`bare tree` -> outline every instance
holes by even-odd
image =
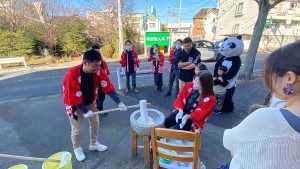
[[[258,4],[259,10],[258,17],[254,28],[253,35],[251,38],[251,40],[248,52],[246,58],[244,66],[240,75],[240,77],[241,79],[250,80],[252,77],[253,72],[253,68],[255,61],[256,56],[258,47],[259,47],[259,43],[261,39],[264,28],[264,25],[269,12],[269,11],[279,3],[285,0],[255,0]]]
[[[51,55],[55,55],[57,51],[57,47],[59,43],[59,39],[61,36],[62,31],[61,30],[71,22],[70,20],[71,16],[77,15],[77,10],[73,4],[69,2],[64,3],[60,0],[41,0],[42,7],[41,12],[43,16],[44,14],[44,21],[40,20],[39,22],[35,22],[33,27],[35,28],[36,33],[40,35],[41,36],[43,41],[42,46],[42,48],[46,48],[49,49]]]
[[[0,23],[2,26],[10,28],[12,31],[16,31],[24,27],[28,21],[28,14],[33,13],[29,2],[25,0],[18,0],[20,1],[14,0],[0,0]]]
[[[107,44],[112,44],[113,42],[113,37],[117,34],[114,32],[118,31],[117,8],[117,0],[82,0],[80,1],[86,12],[88,16],[87,24],[89,35],[97,42],[104,45]],[[122,21],[123,24],[127,29],[129,26],[128,18],[129,14],[133,13],[134,9],[135,0],[123,0],[121,1],[122,5],[122,15],[124,19]],[[112,13],[112,17],[109,13],[109,8],[110,4],[113,8]]]

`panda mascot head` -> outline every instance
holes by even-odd
[[[236,36],[238,37],[233,37],[229,38],[226,40],[225,41],[219,49],[219,52],[224,56],[227,58],[235,56],[240,56],[243,52],[244,48],[244,44],[242,40],[242,36],[240,35]]]

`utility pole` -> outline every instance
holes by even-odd
[[[144,38],[144,55],[145,59],[147,56],[147,52],[146,39],[147,24],[147,14],[148,16],[147,11],[148,0],[146,0],[146,4],[145,19],[145,23]]]
[[[169,8],[168,6],[166,11],[167,21],[167,32],[168,30],[168,18],[169,12]],[[169,54],[170,52],[170,46],[171,44],[169,40],[168,51]]]
[[[118,0],[118,19],[119,23],[118,21],[119,31],[119,54],[120,56],[124,48],[123,33],[122,17],[122,11],[121,0]]]
[[[180,0],[180,4],[179,17],[179,32],[181,28],[181,14],[182,4],[182,0]]]

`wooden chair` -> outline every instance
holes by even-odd
[[[186,162],[192,162],[193,166],[192,167],[193,169],[197,169],[198,161],[198,154],[200,142],[199,143],[200,135],[199,131],[193,132],[178,130],[162,128],[158,128],[152,127],[151,130],[151,140],[153,156],[154,165],[154,169],[159,169],[163,168],[159,166],[158,157],[160,157],[172,160]],[[185,140],[192,141],[195,143],[192,145],[179,145],[168,143],[163,142],[157,139],[159,138],[163,138],[181,140]],[[183,152],[191,152],[194,154],[190,155],[177,155],[169,154],[158,151],[158,147],[159,147],[171,150]]]

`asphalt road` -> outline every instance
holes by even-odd
[[[0,75],[0,153],[41,157],[49,157],[50,155],[60,151],[72,151],[70,136],[70,127],[64,109],[61,96],[62,90],[62,81],[67,68],[60,68],[56,69],[46,68],[42,71],[39,69],[32,69],[15,72],[6,71]],[[107,116],[100,116],[100,125],[99,140],[110,147],[107,152],[89,152],[87,146],[89,142],[88,125],[86,120],[83,121],[81,140],[81,144],[87,157],[84,162],[77,162],[73,156],[72,162],[74,169],[138,169],[143,168],[143,152],[139,151],[137,157],[131,157],[131,130],[129,119],[132,110],[120,113],[116,112],[112,113]],[[251,104],[256,103],[262,103],[266,91],[260,79],[246,82],[240,81],[237,87],[234,99],[236,107],[234,113],[214,115],[209,118],[203,132],[201,142],[200,160],[203,161],[208,169],[213,168],[230,160],[230,153],[222,146],[222,138],[224,129],[233,127],[244,118],[248,115],[248,109]],[[122,101],[127,105],[132,105],[137,104],[139,100],[144,99],[153,104],[152,108],[159,110],[167,116],[173,109],[172,105],[174,101],[174,97],[163,98],[163,95],[167,88],[168,75],[165,69],[163,93],[154,92],[153,79],[153,75],[140,77],[137,78],[137,85],[141,92],[137,94],[132,93],[124,94],[124,90],[119,91]],[[0,159],[0,169],[21,163],[25,163],[31,168],[41,168],[41,163],[37,162],[23,161]],[[111,71],[110,79],[117,87],[116,69],[120,64],[112,62],[108,64]],[[259,71],[262,61],[266,54],[258,54],[254,69]],[[105,109],[114,108],[116,107],[115,103],[108,97],[105,101]],[[207,62],[206,64],[209,70],[213,70],[215,62]],[[147,62],[142,62],[140,67],[149,67],[151,64]],[[123,79],[123,85],[126,79]],[[166,63],[165,67],[170,64]]]
[[[62,69],[47,70],[41,71],[30,70],[23,72],[21,72],[25,74],[11,78],[0,81],[0,101],[16,99],[32,97],[40,96],[44,96],[56,94],[62,94],[62,81],[67,68]],[[115,62],[109,63],[109,68],[111,72],[110,78],[113,84],[117,87],[117,80],[116,69],[121,66]],[[141,86],[147,84],[153,84],[153,75],[148,76],[144,75],[137,78],[137,86]],[[257,55],[256,62],[254,67],[254,71],[260,70],[263,59],[267,54],[265,53],[260,53]],[[170,64],[165,60],[165,70],[163,76],[164,85],[167,85],[168,81],[168,75],[167,68]],[[207,66],[210,71],[213,71],[215,62],[204,62]],[[139,67],[151,67],[151,63],[143,61]],[[242,55],[242,64],[245,59],[245,55]],[[123,78],[123,88],[125,84],[125,80]]]

